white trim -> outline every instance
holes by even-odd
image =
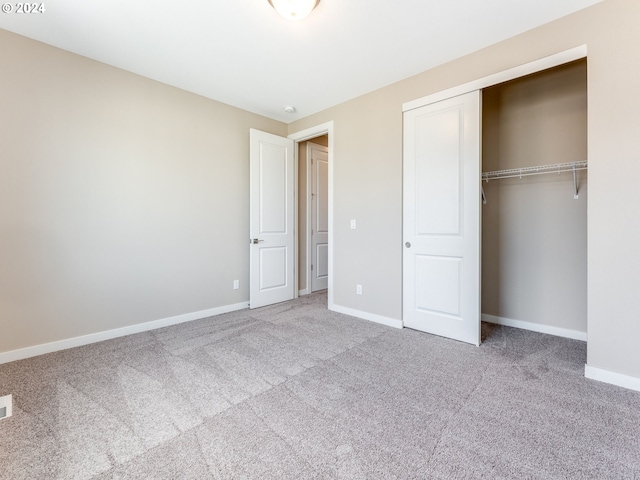
[[[370,321],[381,324],[391,327],[400,329],[403,328],[403,324],[402,320],[395,319],[374,314],[350,308],[337,305],[334,304],[330,310],[347,315]]]
[[[248,308],[248,302],[243,302],[237,304],[218,307],[210,309],[166,318],[100,332],[20,349],[0,353],[0,364],[28,358],[71,348],[90,344],[125,336],[188,322]]]
[[[306,288],[298,291],[298,296],[302,296],[310,294],[310,292],[309,288]]]
[[[433,103],[473,91],[482,89],[531,74],[571,62],[579,59],[587,57],[587,45],[582,45],[577,47],[552,55],[503,71],[457,86],[411,101],[407,102],[403,104],[403,112],[414,109]]]
[[[527,330],[547,334],[583,341],[587,341],[587,333],[579,331],[557,327],[529,322],[527,321],[517,320],[501,317],[485,314],[481,314],[481,320],[485,322]]]
[[[328,215],[329,219],[328,250],[328,309],[333,310],[333,248],[334,242],[333,211],[334,166],[334,122],[331,121],[291,134],[287,137],[297,142],[302,142],[326,134],[328,135],[328,156],[329,164],[328,168],[329,172],[328,187]]]
[[[288,135],[288,137],[296,142],[302,142],[306,140],[310,140],[317,137],[325,134],[329,134],[333,133],[333,121],[331,121]]]
[[[640,378],[630,376],[598,368],[585,365],[585,378],[591,379],[636,391],[640,391]]]

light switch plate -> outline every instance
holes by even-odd
[[[0,397],[0,420],[7,418],[12,416],[12,394]]]

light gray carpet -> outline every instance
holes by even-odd
[[[14,417],[0,421],[0,479],[456,479],[461,478],[622,479],[640,478],[640,394],[583,378],[586,349],[585,343],[509,328],[483,324],[484,342],[480,348],[405,329],[400,331],[325,310],[326,296],[315,294],[287,303],[251,311],[242,311],[0,366],[0,394],[14,393]]]

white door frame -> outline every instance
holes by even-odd
[[[328,242],[328,309],[333,310],[334,305],[333,298],[333,242],[334,238],[333,231],[333,196],[334,174],[334,161],[333,157],[334,151],[334,140],[333,136],[334,126],[333,120],[289,135],[287,136],[296,143],[296,148],[294,148],[295,156],[296,174],[297,176],[298,152],[297,144],[324,135],[328,135],[328,157],[329,161],[328,172],[328,219],[329,223]],[[296,214],[296,232],[295,245],[298,245],[298,233],[301,226],[297,225],[297,212]],[[294,281],[298,283],[298,275],[299,267],[297,263],[298,256],[296,253],[296,277]],[[295,188],[296,204],[298,204],[298,188]],[[306,285],[309,289],[311,285]]]
[[[495,85],[529,75],[587,57],[587,45],[583,45],[561,52],[497,73],[417,99],[403,104],[403,112],[404,112],[430,104],[477,90],[481,90]]]

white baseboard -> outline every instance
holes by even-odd
[[[299,289],[298,294],[299,296],[308,295],[310,292],[308,288],[300,290]]]
[[[605,370],[585,365],[585,378],[594,380],[614,385],[636,391],[640,391],[640,378],[633,377],[626,375]]]
[[[248,308],[248,302],[243,302],[233,305],[229,305],[147,322],[105,331],[62,340],[20,349],[0,353],[0,364],[6,363],[80,346],[147,331],[205,318],[243,309]]]
[[[403,328],[403,321],[370,313],[333,304],[328,306],[330,310],[355,317],[396,328]]]
[[[587,333],[579,331],[529,322],[501,317],[485,314],[481,314],[481,320],[490,323],[523,329],[572,339],[576,340],[587,341]]]

